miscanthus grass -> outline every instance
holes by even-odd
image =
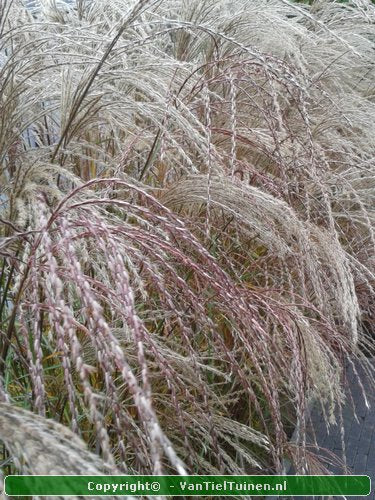
[[[374,376],[366,360],[375,353],[370,336],[374,326],[374,178],[375,118],[374,91],[375,7],[368,1],[316,1],[310,6],[279,0],[161,0],[78,0],[73,6],[53,1],[35,2],[27,8],[20,0],[2,0],[0,10],[0,211],[1,221],[0,438],[4,444],[2,459],[5,470],[43,473],[48,462],[61,471],[118,471],[133,474],[187,473],[228,474],[282,472],[284,457],[292,461],[299,472],[324,471],[324,464],[306,438],[309,401],[320,401],[329,426],[335,424],[345,403],[345,367],[359,357],[370,379]],[[291,429],[296,428],[296,443],[289,443]]]

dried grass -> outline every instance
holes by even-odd
[[[374,73],[375,7],[369,2],[316,2],[310,7],[292,4],[285,0],[128,2],[124,0],[79,1],[76,8],[60,6],[54,2],[35,2],[35,10],[25,9],[19,0],[6,0],[0,9],[0,61],[1,255],[1,331],[2,421],[20,423],[14,442],[6,429],[0,437],[18,465],[32,461],[33,443],[22,456],[17,445],[30,424],[40,436],[35,450],[60,467],[59,456],[47,455],[44,429],[62,429],[53,419],[79,433],[110,467],[130,473],[234,473],[281,470],[283,457],[289,456],[301,472],[317,462],[306,449],[307,404],[314,397],[326,406],[327,424],[332,423],[342,407],[345,360],[360,357],[374,377],[359,347],[372,349],[362,330],[374,328]],[[101,467],[96,457],[73,443],[85,463],[84,469]],[[292,423],[297,426],[297,446],[287,441]],[[71,470],[81,467],[72,455]],[[21,406],[39,415],[32,418]]]

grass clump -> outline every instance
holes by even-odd
[[[13,470],[27,470],[34,457],[32,445],[20,455],[16,436],[10,440],[8,425],[13,418],[19,422],[18,433],[25,432],[30,421],[40,436],[59,423],[81,436],[91,451],[77,445],[92,467],[135,474],[185,473],[232,474],[282,471],[283,458],[290,458],[299,472],[323,470],[306,441],[307,407],[312,397],[324,404],[328,426],[333,423],[344,402],[344,365],[373,347],[362,330],[371,331],[374,315],[374,38],[375,7],[369,2],[314,2],[312,6],[292,4],[286,0],[155,1],[93,0],[64,6],[55,2],[36,2],[32,10],[18,0],[4,0],[0,9],[0,87],[1,313],[0,362],[4,455]],[[296,427],[297,443],[289,444],[290,430]]]

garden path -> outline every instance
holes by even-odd
[[[365,474],[371,476],[372,490],[368,499],[375,500],[375,395],[372,387],[365,377],[361,377],[371,408],[367,408],[362,396],[360,387],[352,367],[347,366],[347,388],[348,402],[343,411],[343,421],[345,432],[344,444],[346,451],[347,468],[349,473],[361,475]],[[344,467],[337,465],[337,460],[331,460],[332,453],[338,457],[342,457],[342,446],[339,425],[332,426],[328,433],[324,420],[322,409],[315,405],[311,411],[311,424],[308,436],[308,443],[314,443],[314,433],[319,450],[331,463],[325,465],[333,474],[346,474]],[[363,367],[356,361],[355,366],[360,375],[364,374]],[[350,395],[353,399],[357,419],[353,410],[353,405],[349,403]],[[298,499],[310,499],[314,497],[295,497]],[[365,497],[347,497],[351,499]],[[370,361],[375,364],[375,359]],[[294,472],[288,471],[289,475]],[[333,497],[334,499],[343,497]],[[320,499],[323,497],[315,497]]]
[[[372,492],[368,498],[375,500],[375,402],[375,395],[373,389],[365,376],[361,378],[370,404],[370,408],[367,407],[363,399],[359,385],[353,369],[349,366],[347,369],[347,377],[348,383],[347,390],[348,398],[352,397],[356,411],[357,419],[352,406],[349,401],[343,410],[343,421],[345,432],[344,445],[345,443],[347,465],[349,472],[360,475],[365,474],[370,476],[372,484]],[[328,432],[324,422],[323,414],[321,409],[313,408],[311,416],[312,422],[315,432],[317,443],[327,455],[329,452],[333,452],[336,456],[342,456],[342,446],[339,428],[339,424],[335,426]],[[328,466],[329,470],[336,474],[345,474],[344,468],[333,464]],[[364,374],[363,368],[358,362],[354,365],[360,375]]]

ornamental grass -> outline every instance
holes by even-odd
[[[238,474],[281,473],[287,458],[301,474],[327,470],[316,448],[306,440],[311,401],[323,407],[327,426],[340,425],[343,405],[348,403],[345,368],[359,360],[372,381],[374,315],[375,83],[375,7],[370,1],[313,1],[311,6],[282,0],[78,0],[73,4],[51,1],[2,0],[0,8],[0,348],[2,465],[5,472],[43,474],[47,463],[59,472],[96,471],[132,474]]]

